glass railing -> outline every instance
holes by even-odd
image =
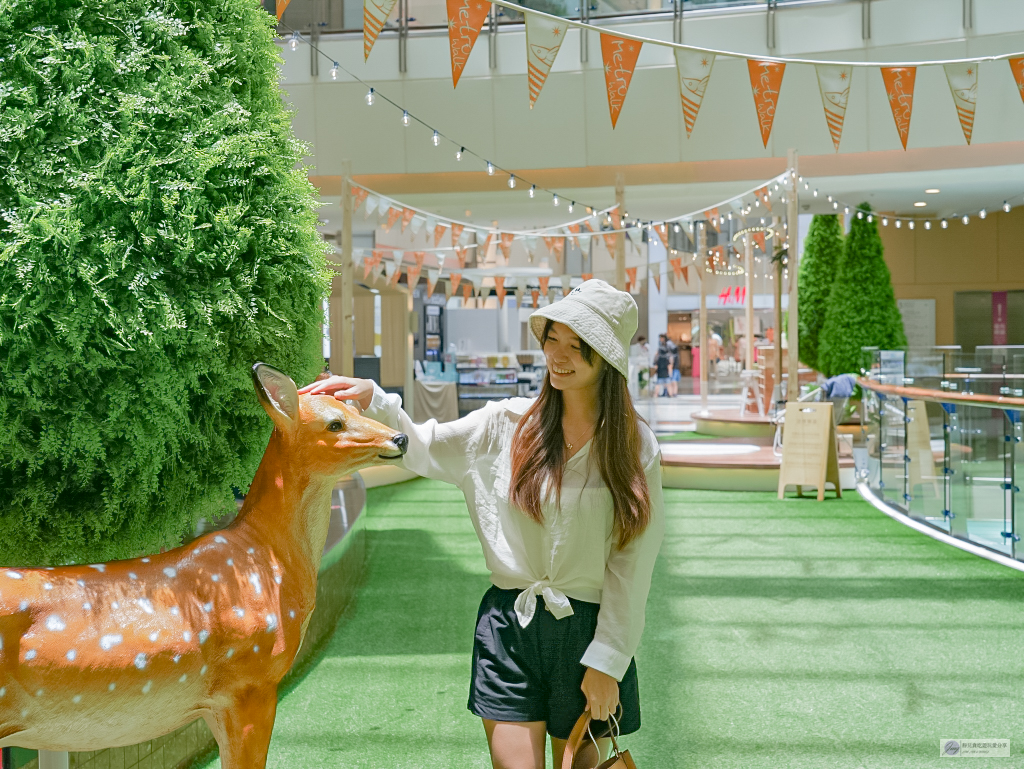
[[[860,479],[879,500],[912,518],[956,537],[1013,559],[1024,561],[1024,546],[1019,538],[1024,531],[1024,503],[1020,488],[1024,480],[1024,432],[1021,420],[1024,409],[1024,346],[979,347],[970,355],[954,348],[901,351],[875,351],[870,373],[862,379],[866,462],[860,469]]]
[[[280,30],[282,34],[290,34],[291,29],[306,32],[316,29],[320,34],[361,31],[363,22],[363,2],[359,0],[291,0],[282,16]],[[527,8],[567,18],[596,20],[650,14],[661,14],[671,17],[678,12],[677,4],[679,0],[591,0],[587,6],[580,0],[524,0],[518,4]],[[409,28],[429,28],[446,29],[446,0],[398,0],[399,12],[405,14]],[[683,0],[682,11],[684,16],[691,11],[708,12],[747,8],[768,10],[768,0]],[[494,6],[498,25],[523,22],[522,14],[500,6]],[[398,30],[399,24],[394,11],[385,26],[385,30]],[[275,0],[264,0],[263,5],[269,13],[276,13]],[[780,7],[792,3],[806,3],[810,0],[778,0],[775,4]],[[817,0],[826,3],[837,0]]]

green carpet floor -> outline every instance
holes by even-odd
[[[1010,738],[1011,759],[975,759],[970,766],[1024,767],[1024,603],[1024,575],[937,543],[883,516],[851,493],[842,500],[774,499],[771,494],[666,490],[668,533],[655,573],[644,640],[638,653],[644,728],[625,741],[641,769],[688,767],[735,769],[917,767],[935,766],[940,738]],[[364,585],[316,665],[281,698],[268,767],[359,767],[389,769],[487,769],[489,765],[481,723],[465,709],[473,625],[477,604],[488,583],[479,548],[459,490],[440,483],[418,480],[369,492],[367,573]]]

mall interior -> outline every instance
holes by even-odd
[[[326,255],[321,342],[325,374],[371,379],[401,400],[413,423],[452,422],[505,398],[538,396],[548,371],[528,318],[593,278],[630,293],[639,310],[629,353],[629,394],[660,445],[666,523],[636,657],[644,727],[620,740],[639,767],[913,769],[945,756],[990,756],[988,766],[1024,766],[1024,602],[1024,3],[1015,0],[532,0],[263,0],[279,59],[273,65],[318,217],[316,229]],[[491,767],[481,722],[465,709],[477,608],[490,574],[461,490],[390,462],[347,475],[335,484],[314,609],[298,656],[281,684],[266,766]],[[6,767],[125,769],[263,766],[225,758],[225,743],[199,712],[150,740],[38,752],[8,732],[0,678],[0,738]],[[232,524],[203,519],[192,537]]]

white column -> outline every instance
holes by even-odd
[[[799,245],[798,169],[798,152],[792,149],[788,153],[788,161],[790,176],[787,194],[787,224],[789,299],[788,306],[788,350],[789,386],[787,390],[787,401],[796,401],[800,395],[799,380],[798,290]]]

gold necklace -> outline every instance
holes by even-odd
[[[587,427],[587,428],[579,437],[580,440],[595,427],[596,423]],[[568,451],[573,452],[573,443],[565,439],[565,446]],[[563,427],[563,439],[565,435]]]

